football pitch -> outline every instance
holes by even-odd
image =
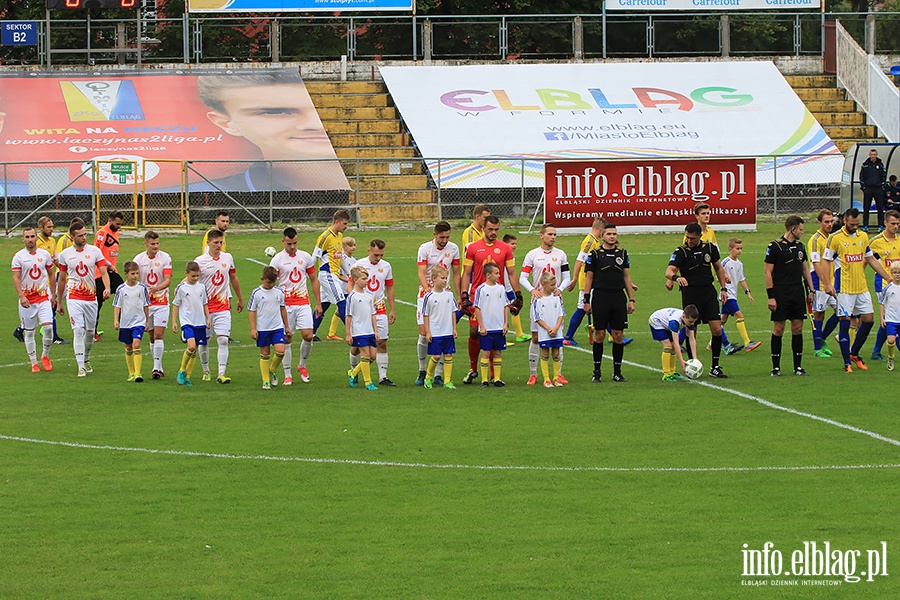
[[[458,390],[416,388],[416,249],[433,236],[427,224],[418,231],[350,229],[362,258],[371,238],[384,238],[395,281],[397,322],[391,327],[389,376],[398,387],[369,391],[347,387],[348,352],[344,342],[317,342],[308,361],[312,382],[263,391],[246,313],[235,314],[228,372],[234,383],[201,382],[199,364],[190,389],[176,385],[175,376],[184,346],[170,331],[166,336],[165,379],[128,384],[123,349],[112,328],[112,302],[102,309],[103,340],[92,348],[93,374],[78,379],[71,345],[52,346],[53,372],[31,373],[24,347],[10,335],[19,321],[9,273],[0,293],[0,596],[20,598],[737,598],[900,598],[898,499],[900,495],[900,375],[871,360],[869,372],[842,373],[840,356],[815,359],[807,323],[803,378],[791,376],[789,352],[782,358],[783,377],[772,379],[763,262],[766,244],[784,231],[778,223],[760,223],[758,232],[742,233],[745,271],[756,302],[739,299],[752,339],[764,342],[756,351],[721,358],[728,379],[662,383],[659,344],[651,339],[646,320],[655,309],[680,305],[680,295],[664,289],[665,266],[681,235],[621,235],[638,289],[625,354],[627,383],[612,383],[611,349],[605,355],[604,383],[591,384],[592,361],[583,326],[576,337],[582,347],[565,349],[563,373],[571,383],[563,388],[528,387],[527,342],[503,353],[504,389],[461,385],[468,365],[463,321],[453,373]],[[280,247],[281,234],[228,232],[245,301],[259,281],[266,246]],[[200,235],[163,234],[161,248],[174,257],[173,288],[200,249]],[[144,249],[142,238],[122,236],[119,266]],[[518,234],[517,262],[540,242],[536,234]],[[560,236],[556,244],[574,261],[582,236]],[[22,245],[19,232],[0,243],[6,263]],[[310,252],[318,232],[302,232],[299,247]],[[708,328],[699,328],[698,347],[706,347]],[[71,329],[62,319],[59,335],[71,341]],[[876,333],[873,329],[862,355],[868,359]],[[575,293],[565,294],[568,313],[575,309]],[[815,229],[815,218],[807,218],[805,242]],[[145,343],[144,376],[153,367]],[[729,233],[719,232],[720,247],[726,248]],[[458,244],[462,226],[454,226],[452,240]],[[733,321],[727,334],[739,340]],[[330,313],[318,335],[326,335]]]

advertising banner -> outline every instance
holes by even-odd
[[[0,74],[0,162],[32,163],[6,167],[7,195],[18,196],[34,195],[31,182],[40,180],[38,163],[53,161],[85,161],[68,165],[70,180],[77,180],[66,194],[91,193],[92,183],[88,176],[77,177],[91,159],[103,161],[98,182],[101,192],[132,192],[135,178],[145,173],[147,191],[173,191],[181,188],[181,169],[160,169],[153,159],[229,161],[215,166],[215,180],[191,182],[191,191],[266,191],[271,187],[277,190],[349,190],[349,185],[307,91],[297,71],[283,70],[222,71],[194,69],[184,71],[64,73],[20,72]],[[128,177],[110,177],[110,161],[134,161],[139,167]],[[322,162],[249,163],[245,161],[295,161],[317,159]]]
[[[670,12],[690,11],[701,12],[736,10],[776,10],[821,9],[820,0],[606,0],[606,11],[620,11],[643,12],[649,11]]]
[[[442,187],[481,188],[543,186],[545,160],[637,159],[695,157],[778,157],[777,183],[830,183],[840,181],[842,155],[772,62],[724,62],[720,63],[635,63],[381,67],[381,74],[423,157],[446,160],[430,162],[431,175]],[[773,183],[773,158],[760,158],[757,166],[759,183]]]
[[[599,217],[614,224],[623,231],[681,231],[687,223],[694,222],[694,207],[701,202],[709,203],[717,229],[756,229],[756,167],[754,159],[672,159],[667,160],[615,161],[557,161],[545,163],[545,222],[555,224],[559,230],[573,232],[590,229],[594,218]]]
[[[255,12],[259,13],[272,12],[325,12],[332,13],[346,11],[405,11],[412,12],[413,6],[413,0],[188,0],[188,10],[193,13],[206,12]]]

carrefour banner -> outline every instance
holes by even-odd
[[[820,0],[606,0],[606,10],[611,11],[630,11],[634,12],[655,11],[671,12],[682,11],[696,11],[701,12],[735,10],[777,10],[820,9],[821,5]]]
[[[188,12],[314,12],[367,11],[413,11],[413,0],[188,0]]]
[[[398,108],[420,150],[429,161],[432,177],[444,187],[486,188],[494,187],[543,186],[544,162],[554,160],[629,158],[636,159],[687,157],[757,157],[757,182],[773,183],[776,164],[778,184],[839,182],[843,163],[840,152],[771,62],[725,62],[721,63],[656,63],[497,65],[446,67],[381,67],[381,73]]]
[[[206,176],[191,175],[190,191],[345,190],[349,185],[303,81],[296,71],[260,69],[244,71],[193,70],[154,72],[21,72],[0,74],[0,163],[30,163],[6,166],[6,195],[21,196],[47,193],[41,182],[50,178],[59,181],[59,170],[65,168],[72,184],[66,194],[91,193],[93,174],[89,168],[92,159],[101,161],[96,183],[102,192],[132,193],[136,180],[149,191],[173,191],[181,188],[182,172],[166,160],[226,161],[205,166]],[[129,162],[137,167],[130,170],[111,172],[116,162]],[[67,166],[39,164],[52,161],[67,161]]]

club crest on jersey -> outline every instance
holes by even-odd
[[[708,254],[704,254],[704,261],[707,262],[711,262],[711,256],[707,253]]]
[[[615,260],[616,264],[620,266],[622,265],[624,261],[622,257],[617,257]]]
[[[798,259],[801,261],[805,260],[804,259],[804,254],[802,250],[801,249],[798,253]]]
[[[500,254],[501,250],[499,248],[495,248],[494,251],[495,254]]]

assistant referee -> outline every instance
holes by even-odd
[[[719,304],[720,299],[723,304],[727,301],[727,291],[725,287],[729,280],[722,267],[718,248],[713,244],[701,240],[702,231],[699,223],[690,223],[685,228],[685,243],[674,250],[666,272],[666,287],[670,292],[677,282],[680,287],[683,308],[693,304],[698,308],[700,315],[698,323],[708,323],[712,337],[711,345],[712,361],[709,373],[711,377],[723,379],[727,377],[719,365],[722,346],[722,328]],[[721,292],[717,295],[713,282],[713,271],[719,281]]]

